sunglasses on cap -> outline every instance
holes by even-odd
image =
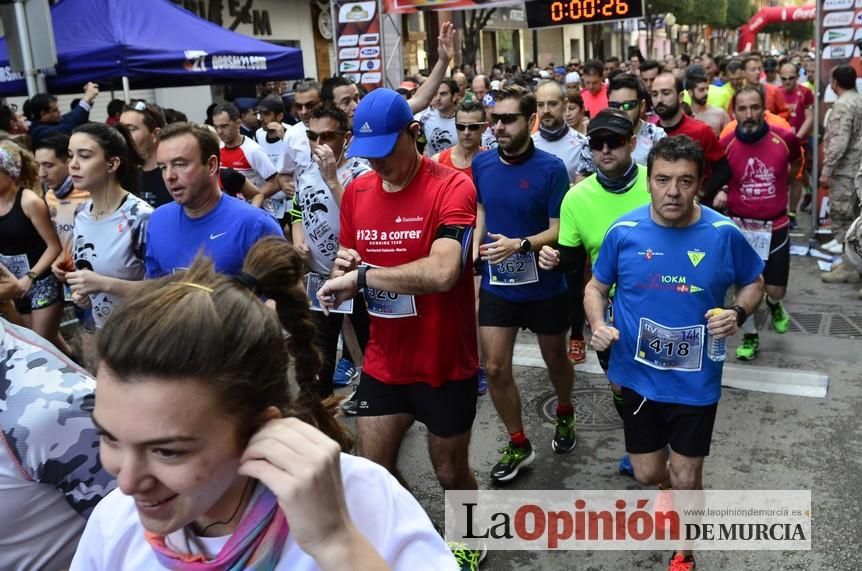
[[[308,140],[327,144],[337,141],[342,136],[347,133],[344,131],[326,131],[318,133],[309,129],[306,133]]]
[[[524,116],[520,113],[508,113],[502,114],[492,113],[490,114],[491,120],[491,124],[494,125],[499,122],[505,125],[511,124],[517,121],[519,117]]]
[[[612,134],[606,135],[593,135],[589,137],[589,145],[592,151],[600,151],[604,149],[605,145],[607,145],[608,149],[613,150],[620,148],[627,144],[628,138],[622,135]]]
[[[462,131],[467,130],[475,132],[481,130],[485,127],[485,123],[456,123],[455,126],[458,131]]]
[[[634,100],[629,100],[620,102],[614,101],[608,101],[608,107],[612,109],[621,109],[625,111],[629,111],[635,109],[639,105],[640,101],[636,99]]]

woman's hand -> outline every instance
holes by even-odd
[[[106,290],[104,277],[90,270],[77,270],[65,274],[66,280],[73,292],[84,294],[92,294],[104,291]]]

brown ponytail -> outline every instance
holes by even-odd
[[[256,243],[247,254],[242,272],[255,283],[249,284],[215,273],[211,260],[200,254],[188,271],[144,283],[141,292],[115,310],[99,334],[98,345],[103,366],[110,368],[118,378],[132,383],[140,375],[165,379],[194,378],[218,391],[226,413],[240,417],[240,425],[248,428],[248,438],[257,428],[261,415],[268,407],[275,406],[285,415],[295,416],[314,425],[339,443],[345,452],[353,446],[350,434],[333,416],[334,402],[321,403],[314,389],[322,358],[313,344],[316,335],[302,281],[301,258],[291,245],[277,238],[266,238]],[[296,378],[300,391],[297,399],[291,400],[287,381],[290,356],[295,360]],[[274,300],[277,306],[277,315],[258,298],[259,294]],[[284,328],[290,337],[285,341]]]

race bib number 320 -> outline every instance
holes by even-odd
[[[364,291],[367,304],[368,314],[383,318],[401,318],[417,316],[415,297],[409,294],[400,294],[372,288],[366,287]]]
[[[667,327],[646,318],[640,318],[635,360],[656,369],[683,371],[701,371],[703,342],[705,329],[703,324],[684,327]]]

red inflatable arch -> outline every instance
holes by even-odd
[[[816,16],[816,6],[786,6],[761,8],[748,22],[740,28],[738,39],[738,52],[743,53],[753,49],[757,33],[766,26],[772,23],[814,20]]]

